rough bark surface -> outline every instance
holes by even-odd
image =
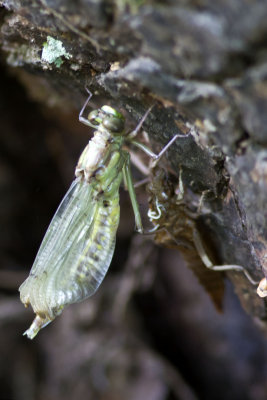
[[[92,107],[108,103],[123,111],[130,121],[129,128],[134,127],[149,107],[153,106],[144,124],[151,146],[157,152],[176,134],[181,135],[169,149],[161,163],[152,168],[148,187],[150,210],[160,209],[159,232],[154,236],[157,243],[179,250],[218,308],[222,309],[224,284],[222,273],[210,271],[204,266],[194,245],[194,231],[198,232],[206,252],[216,265],[233,264],[243,266],[256,281],[267,275],[266,242],[267,238],[265,200],[267,195],[267,128],[266,118],[267,96],[267,58],[265,46],[267,35],[267,1],[228,0],[184,1],[108,0],[54,0],[24,1],[8,0],[0,2],[2,80],[1,99],[1,173],[2,210],[1,257],[3,326],[12,327],[12,337],[4,336],[5,349],[15,341],[19,352],[11,358],[10,367],[24,372],[14,374],[14,386],[4,384],[7,373],[3,365],[0,374],[4,389],[2,398],[27,399],[124,398],[173,399],[264,399],[266,395],[266,345],[263,338],[236,302],[228,282],[224,306],[226,317],[217,315],[190,271],[185,270],[177,254],[158,249],[148,240],[135,238],[130,247],[128,213],[127,196],[122,195],[122,220],[117,241],[132,249],[115,256],[114,265],[127,264],[123,272],[119,266],[98,296],[89,303],[68,309],[54,327],[42,334],[39,344],[20,345],[15,339],[14,325],[21,330],[29,314],[24,315],[13,297],[7,297],[21,281],[22,264],[29,266],[51,212],[70,180],[75,160],[87,139],[87,130],[76,123],[78,111],[85,100],[85,85],[93,92]],[[266,333],[267,303],[256,295],[256,287],[240,272],[228,271],[227,275],[244,308]],[[42,359],[34,352],[43,351],[50,370],[35,371]],[[236,348],[242,331],[251,345]],[[250,363],[249,348],[257,361],[257,368]],[[153,340],[153,345],[145,339],[140,324]],[[40,182],[44,182],[43,192],[38,193]],[[25,93],[15,81],[15,77],[24,87]],[[36,229],[36,212],[40,221]]]

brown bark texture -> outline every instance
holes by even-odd
[[[256,285],[267,273],[267,235],[265,201],[267,194],[267,52],[267,2],[243,0],[164,1],[146,0],[0,0],[0,59],[1,63],[0,120],[0,326],[0,400],[121,399],[171,400],[220,399],[265,400],[267,395],[266,301],[256,294]],[[134,152],[140,163],[150,165],[147,185],[136,190],[146,229],[152,228],[146,215],[148,206],[157,230],[150,236],[134,234],[134,222],[127,192],[121,192],[121,222],[118,232],[116,249],[109,273],[98,293],[86,302],[71,306],[31,343],[20,336],[33,318],[33,313],[20,304],[17,288],[27,275],[45,230],[60,200],[72,179],[76,160],[93,131],[78,122],[78,114],[86,98],[86,86],[92,91],[91,109],[108,103],[126,115],[127,129],[132,130],[151,106],[142,128],[148,135],[139,136],[156,154],[176,135],[180,135],[155,166],[139,150]],[[239,265],[245,270],[213,271],[203,264],[203,253],[215,265]],[[144,179],[138,169],[132,168],[135,179]],[[202,260],[196,238],[203,248]],[[251,283],[244,271],[256,281]]]

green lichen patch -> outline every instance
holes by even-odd
[[[47,42],[44,43],[42,53],[41,59],[46,62],[50,64],[54,63],[57,68],[61,66],[64,61],[63,61],[62,57],[66,57],[64,58],[69,59],[73,56],[71,54],[67,52],[63,45],[61,41],[55,39],[50,36],[47,36]]]

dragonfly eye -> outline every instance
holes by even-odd
[[[108,115],[106,116],[105,116],[102,123],[105,128],[110,131],[114,133],[121,133],[124,129],[124,119],[119,118],[113,115]]]
[[[102,118],[99,116],[99,112],[98,110],[94,110],[89,113],[88,118],[89,122],[93,123],[92,124],[97,126],[98,125],[102,122]]]

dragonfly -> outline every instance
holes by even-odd
[[[116,234],[119,222],[120,213],[119,198],[119,187],[123,180],[128,190],[135,218],[136,230],[140,233],[144,232],[130,168],[130,154],[122,147],[129,142],[142,150],[157,162],[178,137],[183,138],[187,135],[175,135],[158,154],[153,153],[147,146],[135,140],[135,136],[141,128],[150,110],[146,112],[133,132],[126,133],[124,116],[115,109],[107,105],[90,112],[87,119],[83,115],[92,95],[87,89],[89,95],[79,114],[79,121],[88,126],[95,129],[93,137],[82,152],[75,170],[76,177],[59,206],[47,230],[29,275],[19,288],[21,301],[26,307],[31,306],[36,316],[29,329],[24,333],[29,339],[33,339],[39,331],[61,314],[64,308],[71,304],[83,301],[94,294],[102,282],[110,265],[114,253]]]

